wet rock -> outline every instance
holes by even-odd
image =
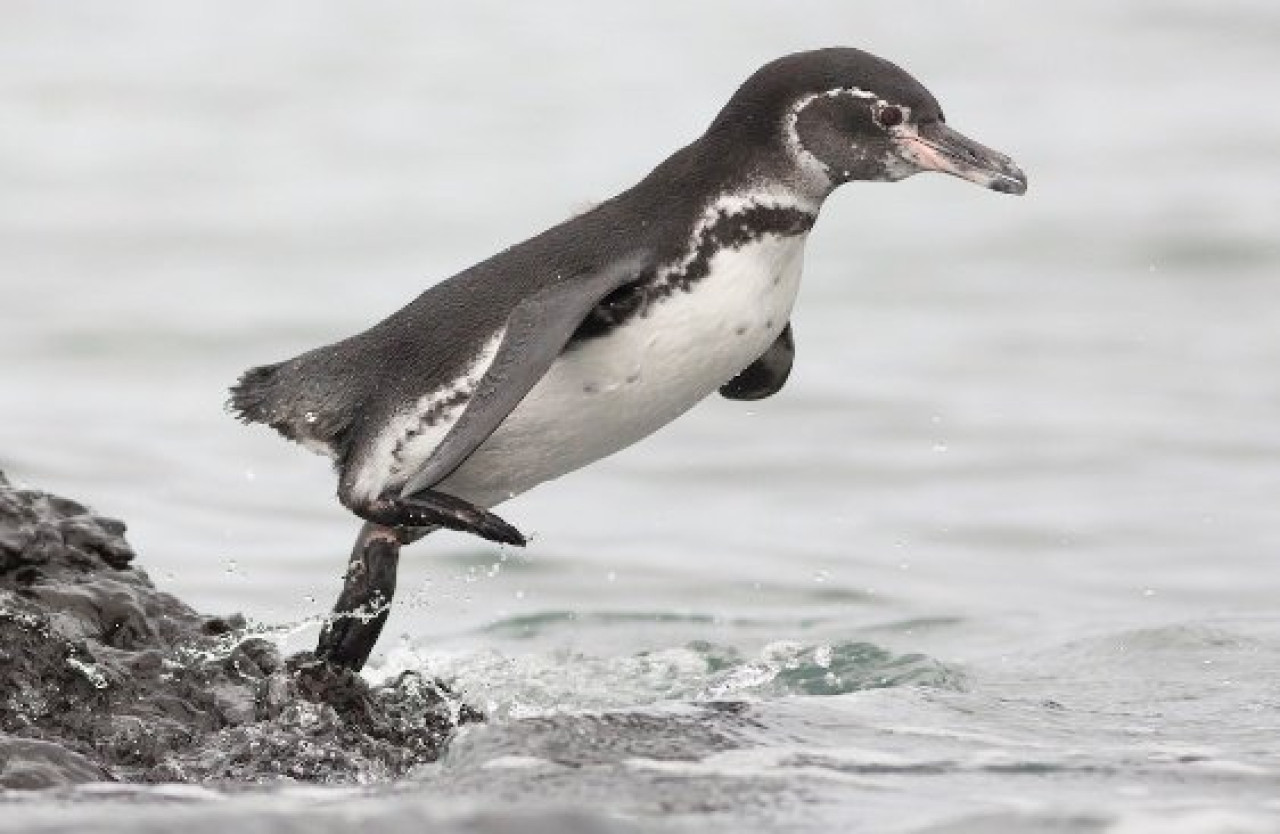
[[[157,589],[134,561],[121,521],[100,517],[76,501],[10,486],[0,473],[0,788],[36,788],[90,781],[297,780],[327,782],[359,782],[396,777],[438,756],[456,725],[481,716],[455,700],[445,686],[412,674],[373,688],[356,674],[321,663],[306,653],[283,659],[274,644],[249,633],[243,616],[203,616],[172,595]]]
[[[78,783],[112,780],[110,774],[85,756],[69,751],[57,744],[51,742],[0,736],[0,788],[15,789],[38,789]]]

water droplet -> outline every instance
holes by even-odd
[[[609,571],[606,577],[608,582],[616,582],[617,575],[615,571]]]
[[[1143,590],[1143,597],[1152,597],[1156,595],[1156,590],[1149,588]]]
[[[244,475],[246,480],[253,481],[256,477],[256,473],[250,469],[246,469]]]
[[[97,689],[101,690],[107,688],[109,684],[108,681],[101,671],[93,664],[82,661],[74,657],[68,657],[65,662],[74,669],[79,672]]]
[[[815,648],[813,656],[814,663],[821,668],[828,668],[831,664],[833,652],[832,647],[824,644]]]
[[[310,424],[314,424],[318,420],[317,414],[313,411],[307,411],[304,415],[304,421]]]
[[[826,570],[819,570],[814,572],[813,577],[813,581],[816,583],[823,583],[827,581],[829,577],[829,572]]]
[[[938,442],[933,444],[932,451],[936,453],[944,453],[948,451],[948,447],[946,443]]]
[[[525,590],[519,589],[514,592],[514,596],[517,600],[524,599],[525,595]]]

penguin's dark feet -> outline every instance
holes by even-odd
[[[424,491],[405,498],[384,498],[375,500],[356,508],[356,512],[367,520],[390,527],[442,527],[475,535],[491,541],[523,547],[527,540],[517,529],[493,513],[464,500],[440,492]]]
[[[317,659],[358,672],[366,662],[389,615],[396,584],[396,574],[401,540],[394,530],[374,524],[365,524],[353,548],[343,588],[332,614],[321,632],[315,654]]]

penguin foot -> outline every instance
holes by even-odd
[[[356,512],[367,520],[390,527],[441,527],[472,534],[491,541],[523,547],[527,540],[521,532],[495,514],[464,500],[440,492],[423,491],[406,498],[388,498],[378,499],[356,508]]]
[[[373,524],[366,524],[353,547],[342,591],[332,613],[321,632],[315,653],[318,660],[358,672],[367,660],[390,613],[390,606],[395,593],[398,559],[401,543],[394,530]]]

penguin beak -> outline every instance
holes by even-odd
[[[904,125],[894,132],[898,150],[905,159],[921,170],[948,173],[998,192],[1019,195],[1024,194],[1027,188],[1027,177],[1009,157],[968,138],[938,120],[916,125]]]

